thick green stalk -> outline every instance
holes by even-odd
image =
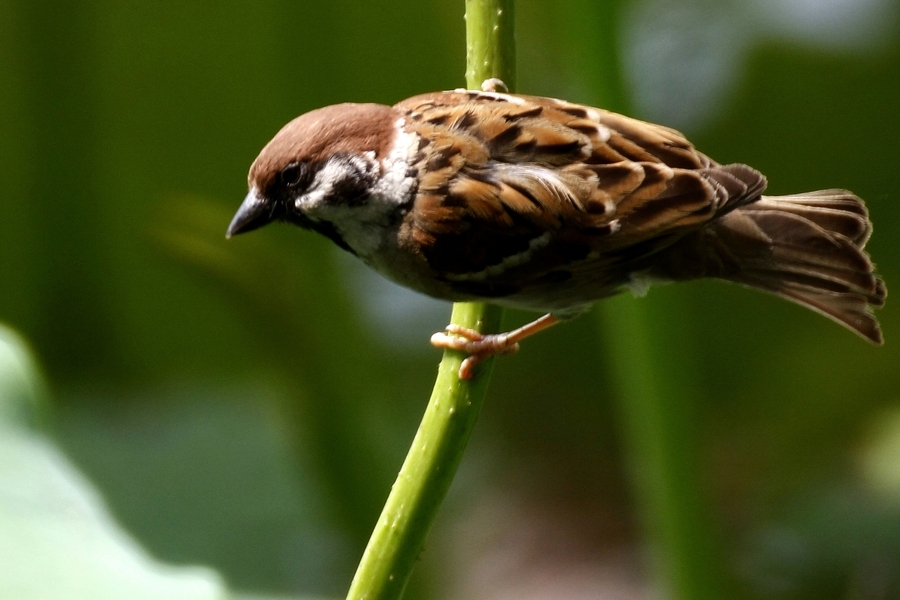
[[[498,78],[504,81],[510,91],[516,88],[514,13],[514,0],[466,0],[467,63],[466,80],[468,89],[480,89],[482,82],[490,78]]]
[[[427,534],[450,485],[481,408],[489,378],[488,363],[481,364],[481,373],[471,381],[461,381],[457,374],[463,358],[462,353],[447,351],[441,363],[433,391],[422,421],[364,554],[348,594],[348,599],[394,600],[400,598],[415,563],[424,545]],[[452,322],[468,327],[496,329],[499,325],[499,311],[492,309],[486,312],[484,304],[458,303],[453,307]],[[485,321],[485,311],[493,320],[489,323]]]
[[[426,537],[452,481],[484,400],[492,366],[492,358],[481,363],[473,380],[461,381],[458,374],[464,354],[447,350],[444,354],[433,391],[418,431],[363,555],[347,596],[348,600],[395,600],[401,597],[415,563],[424,545]],[[466,0],[467,35],[467,86],[478,89],[484,79],[499,77],[511,88],[514,78],[513,0]],[[450,322],[485,332],[498,331],[502,315],[501,309],[482,303],[456,303],[453,308]]]

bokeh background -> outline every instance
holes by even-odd
[[[450,306],[398,289],[344,256],[325,239],[283,225],[226,241],[223,232],[244,195],[248,165],[279,126],[308,109],[343,101],[395,102],[416,93],[462,86],[465,63],[463,2],[239,1],[0,0],[0,319],[6,327],[0,340],[0,598],[125,598],[342,597],[427,400],[439,355],[426,341],[448,318]],[[704,571],[722,597],[758,599],[900,599],[900,319],[891,299],[879,314],[888,343],[877,349],[810,311],[725,283],[701,282],[655,288],[644,298],[619,297],[529,342],[518,355],[498,360],[482,419],[411,584],[409,598],[647,598],[663,589],[677,596],[679,573]],[[719,162],[748,162],[768,175],[772,194],[845,186],[866,199],[876,226],[869,248],[890,288],[900,281],[900,8],[898,0],[638,0],[523,0],[518,4],[519,90],[604,106],[679,128]],[[532,315],[507,313],[509,326]]]

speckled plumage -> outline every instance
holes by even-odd
[[[769,291],[823,313],[877,344],[882,338],[871,308],[883,304],[886,290],[863,249],[872,228],[863,202],[847,190],[831,190],[781,197],[761,196],[767,182],[759,172],[743,164],[721,165],[699,152],[678,131],[597,109],[548,98],[459,90],[415,96],[392,107],[368,104],[342,104],[310,112],[287,125],[263,150],[250,170],[250,193],[228,231],[232,235],[279,218],[321,232],[390,278],[426,294],[450,300],[482,300],[564,316],[576,315],[595,301],[629,287],[640,289],[648,282],[717,277]]]

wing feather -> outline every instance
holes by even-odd
[[[634,247],[654,251],[714,218],[719,213],[758,199],[766,180],[756,171],[743,165],[719,165],[695,149],[678,131],[605,111],[553,99],[459,90],[412,97],[396,106],[406,115],[408,128],[430,142],[421,150],[427,155],[415,208],[408,216],[417,240],[428,239],[419,249],[431,265],[456,280],[493,266],[492,281],[522,280],[522,254],[528,254],[528,271],[536,279],[582,258],[605,265],[604,254],[617,261],[626,260],[621,248]],[[537,239],[548,239],[547,243],[535,244]]]

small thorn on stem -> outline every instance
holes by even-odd
[[[484,92],[493,92],[508,93],[509,91],[508,87],[501,79],[497,78],[491,78],[483,81],[481,85],[481,90]]]

